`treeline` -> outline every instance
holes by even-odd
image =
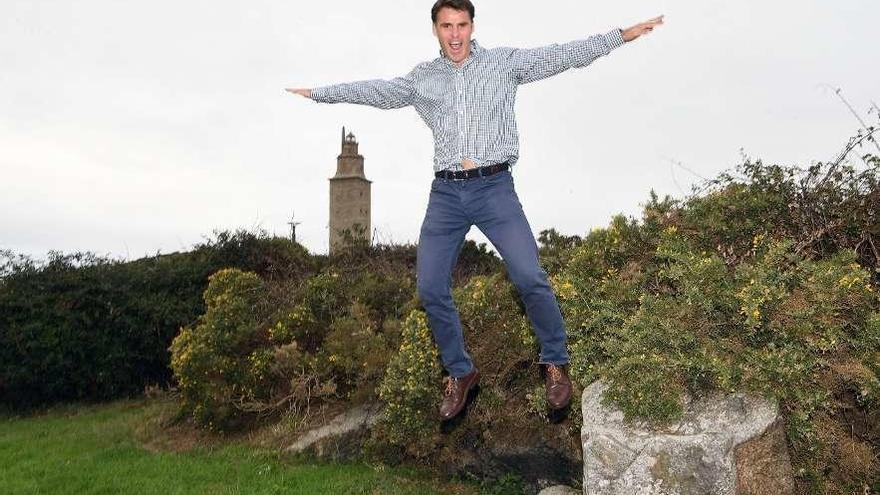
[[[289,278],[306,276],[319,267],[320,259],[310,256],[303,247],[286,239],[269,237],[263,234],[240,231],[218,233],[189,252],[153,256],[133,261],[121,261],[86,253],[65,254],[51,253],[48,259],[41,262],[7,251],[0,254],[0,400],[6,407],[25,408],[58,401],[77,400],[104,400],[142,393],[146,385],[167,386],[171,381],[169,345],[181,327],[193,323],[204,310],[202,296],[210,275],[223,268],[234,267],[254,272],[265,278]]]

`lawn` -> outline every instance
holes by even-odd
[[[181,449],[167,448],[168,439],[158,442],[144,441],[144,426],[169,407],[168,399],[136,399],[97,405],[65,405],[37,414],[21,417],[6,414],[0,417],[0,493],[5,494],[183,494],[415,494],[444,493],[473,494],[479,490],[470,485],[437,481],[417,472],[355,464],[318,464],[284,459],[275,449],[262,449],[243,440],[214,441],[207,445],[196,445]]]

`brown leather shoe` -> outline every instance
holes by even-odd
[[[545,371],[545,385],[548,403],[551,409],[557,410],[563,408],[569,404],[571,397],[572,384],[566,366],[562,365],[547,364]]]
[[[460,413],[463,409],[465,405],[469,391],[479,382],[480,374],[475,367],[470,373],[462,377],[458,378],[447,377],[445,390],[443,399],[440,406],[440,413],[441,419],[445,421],[451,419]]]

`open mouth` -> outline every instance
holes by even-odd
[[[451,50],[456,51],[460,50],[462,46],[462,42],[458,41],[460,42],[450,42],[450,44],[449,45]]]

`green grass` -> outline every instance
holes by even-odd
[[[120,401],[99,405],[62,406],[40,414],[26,417],[1,416],[0,423],[0,491],[4,494],[175,494],[381,494],[476,493],[475,488],[460,484],[443,484],[411,471],[377,468],[360,464],[308,464],[286,460],[272,449],[261,449],[240,440],[219,442],[181,452],[154,452],[143,447],[138,441],[136,432],[164,406],[155,400],[141,399]]]

